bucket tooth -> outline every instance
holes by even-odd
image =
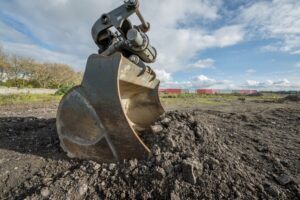
[[[159,80],[154,77],[155,75],[145,71],[142,74],[143,69],[134,64],[119,53],[109,56],[104,56],[96,54],[91,55],[88,60],[83,80],[80,86],[75,87],[63,97],[58,108],[57,119],[57,128],[62,147],[71,157],[75,157],[95,160],[101,162],[114,162],[126,159],[136,158],[141,159],[148,155],[149,149],[139,137],[139,131],[143,130],[149,127],[164,111],[160,103],[158,95]]]

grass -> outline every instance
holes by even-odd
[[[191,105],[203,104],[210,105],[223,105],[227,103],[223,101],[218,97],[217,99],[215,95],[205,95],[187,94],[181,94],[179,95],[162,95],[160,96],[161,102],[165,105],[184,105],[182,106]]]
[[[0,105],[9,105],[22,104],[39,103],[56,101],[58,102],[61,98],[61,96],[54,95],[48,94],[8,94],[6,95],[0,95]]]
[[[218,95],[204,94],[200,95],[196,94],[191,94],[169,95],[164,94],[160,96],[161,102],[165,105],[180,105],[184,106],[201,104],[202,105],[227,105],[234,101],[244,101],[248,102],[255,101],[275,101],[283,97],[277,94],[258,96],[245,96],[229,94],[227,95]],[[7,95],[0,95],[0,105],[21,104],[39,103],[48,102],[57,102],[61,99],[62,95],[38,94],[11,94]]]
[[[281,98],[282,98],[282,96],[277,94],[258,96],[237,95],[233,94],[183,94],[177,95],[171,94],[163,94],[161,95],[160,96],[161,102],[165,105],[181,105],[185,106],[190,105],[195,105],[199,104],[206,105],[226,105],[234,101],[246,102],[263,101],[275,101]]]

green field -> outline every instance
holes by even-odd
[[[234,101],[246,102],[253,101],[266,101],[275,102],[283,96],[276,94],[271,94],[260,96],[251,96],[231,95],[233,94],[227,95],[210,95],[184,94],[179,95],[160,95],[161,102],[165,105],[184,105],[182,106],[191,105],[203,104],[208,105],[226,105]],[[10,94],[8,95],[0,95],[0,105],[21,104],[51,102],[58,102],[62,97],[62,95],[38,94]]]
[[[275,94],[271,94],[259,96],[236,95],[234,94],[226,94],[222,95],[218,94],[190,94],[170,95],[166,95],[166,94],[160,96],[161,102],[165,105],[184,105],[182,106],[191,105],[203,104],[210,105],[226,105],[232,102],[237,101],[243,102],[260,101],[266,101],[275,102],[282,98],[282,95]]]
[[[36,103],[49,102],[56,101],[58,102],[61,98],[62,96],[46,94],[10,94],[6,95],[0,95],[0,105],[8,105],[23,104]]]

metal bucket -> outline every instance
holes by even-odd
[[[70,157],[74,157],[94,160],[100,162],[117,162],[126,159],[136,158],[141,159],[148,155],[149,149],[139,137],[139,131],[143,130],[149,127],[164,111],[159,99],[158,94],[159,80],[152,74],[142,69],[125,58],[119,53],[117,53],[109,57],[96,54],[90,56],[88,60],[86,69],[83,80],[81,85],[75,87],[63,97],[58,108],[57,119],[57,129],[62,148],[67,152]]]

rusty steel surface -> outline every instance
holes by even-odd
[[[139,137],[139,131],[149,127],[164,111],[159,101],[158,92],[159,80],[153,77],[154,75],[134,64],[124,57],[119,52],[111,56],[103,56],[96,54],[90,56],[88,60],[83,80],[81,85],[74,88],[64,96],[59,106],[57,117],[57,128],[62,148],[72,157],[90,159],[101,162],[116,162],[125,159],[135,158],[142,159],[150,152],[148,148]]]

